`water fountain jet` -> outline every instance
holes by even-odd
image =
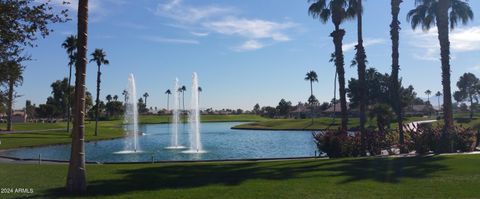
[[[180,86],[179,85],[179,81],[177,77],[175,81],[173,96],[174,100],[172,101],[174,102],[172,112],[171,133],[171,144],[170,146],[165,148],[166,149],[185,149],[186,147],[179,145],[179,134],[180,112],[180,95],[178,91]]]
[[[190,136],[190,148],[188,151],[184,151],[184,153],[203,153],[207,152],[203,150],[200,135],[200,120],[199,99],[198,78],[197,73],[193,73],[192,79],[191,98],[191,102],[189,114]]]

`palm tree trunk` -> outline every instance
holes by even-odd
[[[66,185],[67,191],[71,193],[84,193],[86,190],[86,178],[85,155],[84,137],[85,131],[84,123],[85,115],[85,83],[87,59],[86,55],[87,53],[88,16],[88,0],[79,0],[78,15],[78,26],[77,24],[78,32],[78,42],[77,46],[78,52],[77,57],[75,89],[75,109],[72,140],[72,146],[67,178]]]
[[[100,92],[101,74],[101,71],[100,64],[98,65],[97,80],[97,85],[96,102],[96,111],[95,118],[96,116],[95,127],[95,134],[93,135],[97,136],[98,134],[98,130],[99,112],[99,108],[100,102],[99,98]]]
[[[169,112],[169,96],[171,95],[167,94],[167,109]]]
[[[69,70],[68,89],[68,92],[67,97],[68,101],[67,114],[67,133],[71,132],[70,131],[71,112],[71,82],[72,70],[72,66],[70,63]]]
[[[453,117],[451,96],[450,67],[450,53],[449,30],[448,11],[450,7],[450,0],[439,0],[438,7],[437,15],[436,22],[437,20],[438,37],[440,45],[441,60],[442,70],[442,78],[443,92],[444,102],[443,106],[444,112],[444,130],[442,134],[442,138],[443,142],[442,152],[449,152],[453,151],[452,143],[449,134],[453,127]]]
[[[333,119],[332,124],[335,123],[336,115],[336,94],[337,88],[336,90],[337,84],[337,79],[338,73],[336,68],[335,67],[334,83],[334,91],[333,106]]]
[[[313,103],[310,103],[311,115],[310,114],[311,119],[311,123],[312,125],[314,121],[313,117],[314,119],[313,112]],[[311,93],[311,98],[313,95],[313,81],[310,81]]]
[[[358,21],[357,27],[358,41],[356,59],[358,67],[357,69],[358,71],[359,84],[358,88],[360,105],[360,112],[359,116],[360,124],[361,139],[362,155],[366,155],[365,152],[367,144],[366,141],[367,141],[365,129],[366,117],[366,82],[365,78],[366,68],[366,53],[363,44],[362,9],[362,0],[358,0],[357,15],[357,23]]]
[[[470,95],[470,119],[473,119],[474,112],[473,97],[474,96]]]
[[[7,97],[8,95],[7,104],[7,131],[11,131],[13,130],[12,126],[13,108],[14,89],[15,81],[11,75],[9,75],[8,84],[8,90]]]
[[[400,150],[401,154],[406,152],[404,145],[404,140],[403,117],[403,113],[400,100],[399,70],[400,69],[399,62],[399,40],[400,22],[398,18],[400,10],[400,5],[404,0],[391,0],[391,7],[392,21],[390,25],[390,32],[392,43],[392,61],[391,84],[391,99],[392,105],[396,115],[397,119],[399,134],[399,138]]]
[[[336,31],[332,32],[330,36],[333,37],[333,41],[335,46],[335,63],[338,74],[339,88],[340,95],[341,111],[342,120],[341,123],[341,130],[343,131],[347,131],[348,129],[348,116],[346,98],[345,82],[344,59],[343,51],[342,46],[342,41],[345,34],[345,30],[341,29],[340,30],[338,26],[336,26]]]

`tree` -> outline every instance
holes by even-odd
[[[479,94],[478,89],[480,85],[480,81],[474,74],[470,73],[464,73],[460,78],[456,85],[460,91],[456,91],[454,95],[456,101],[462,102],[466,100],[470,103],[470,119],[472,119],[474,114],[474,103],[473,101],[475,97]]]
[[[122,94],[124,97],[124,102],[126,105],[128,98],[128,91],[127,90],[123,90]]]
[[[85,155],[84,137],[85,133],[85,127],[84,123],[85,115],[85,81],[87,61],[87,48],[88,26],[88,0],[79,0],[78,9],[77,34],[78,35],[77,50],[76,78],[75,85],[75,109],[72,139],[72,146],[66,184],[67,191],[71,193],[84,193],[86,190],[86,178]]]
[[[365,49],[363,45],[363,26],[362,17],[363,13],[362,0],[357,0],[355,9],[356,9],[357,19],[357,37],[358,43],[356,46],[356,50],[355,61],[357,65],[358,77],[359,82],[358,91],[360,99],[359,104],[360,102],[359,118],[360,122],[361,142],[361,146],[362,150],[360,154],[365,155],[366,147],[366,139],[367,141],[365,129],[366,117],[366,83],[365,79],[366,71],[366,54]]]
[[[425,93],[427,96],[427,100],[430,104],[430,96],[432,93],[432,91],[428,89],[428,90],[425,91]]]
[[[10,60],[12,61],[0,62],[0,71],[4,76],[4,80],[6,83],[7,90],[6,94],[7,122],[7,131],[12,131],[13,129],[12,125],[13,107],[14,100],[16,96],[14,89],[18,86],[22,84],[23,80],[23,76],[22,76],[24,68],[24,66],[20,65],[20,61],[14,60]]]
[[[110,94],[106,96],[107,103],[111,102],[112,100],[112,96]]]
[[[114,95],[113,98],[114,101],[118,101],[118,97],[119,99],[118,95]]]
[[[259,113],[260,115],[260,105],[258,103],[254,106],[253,111],[254,113],[258,115]]]
[[[311,94],[312,97],[313,95],[313,82],[318,82],[318,77],[315,71],[312,70],[307,73],[305,78],[303,79],[310,82]]]
[[[147,99],[149,96],[148,92],[145,92],[143,95],[143,96],[145,100],[145,106],[147,106]]]
[[[309,14],[314,18],[320,19],[324,23],[328,22],[329,18],[330,18],[336,29],[329,35],[333,38],[333,42],[335,46],[335,57],[334,59],[338,76],[340,96],[341,108],[342,121],[341,128],[343,131],[347,131],[348,117],[345,84],[344,57],[342,48],[343,38],[345,34],[345,30],[340,28],[340,25],[345,21],[349,19],[353,19],[356,13],[356,9],[354,1],[348,0],[329,0],[327,3],[327,0],[309,0],[309,2],[313,2],[309,8]]]
[[[288,115],[288,114],[292,108],[292,103],[289,101],[284,100],[286,99],[281,99],[281,100],[276,108],[277,109],[277,113],[282,116],[284,116]]]
[[[199,99],[198,100],[200,101],[200,93],[203,92],[202,86],[201,88],[199,85],[198,90],[198,97]]]
[[[139,113],[144,113],[148,112],[148,109],[145,103],[144,102],[143,98],[139,98],[137,104],[137,108]]]
[[[178,91],[179,92],[183,93],[182,94],[183,106],[183,111],[185,111],[185,101],[184,94],[187,89],[186,90],[186,86],[183,86],[179,88]]]
[[[59,116],[60,117],[64,117],[68,109],[70,109],[68,101],[70,101],[67,99],[71,99],[71,96],[69,95],[69,91],[73,90],[72,86],[68,86],[68,80],[69,79],[65,78],[62,80],[58,80],[54,82],[51,84],[52,92],[51,91],[52,96],[48,97],[47,100],[46,104],[48,104],[54,106],[56,111],[54,114],[55,117]]]
[[[465,24],[473,19],[473,12],[467,2],[462,0],[416,0],[415,2],[416,8],[408,12],[407,19],[411,24],[412,28],[415,29],[419,26],[421,26],[422,30],[426,31],[432,28],[432,26],[436,25],[438,32],[438,38],[440,46],[440,51],[442,74],[443,96],[443,106],[445,129],[442,136],[446,141],[449,132],[453,127],[452,97],[450,83],[450,51],[449,30],[453,30],[458,24],[458,22]],[[450,150],[445,150],[445,152],[451,151],[451,147],[445,147]],[[447,143],[446,145],[451,145]]]
[[[376,118],[377,120],[377,127],[379,130],[380,131],[384,132],[386,128],[385,129],[386,126],[389,127],[391,122],[393,118],[393,114],[389,105],[385,104],[377,104],[373,106],[370,111],[370,118]]]
[[[105,109],[106,107],[106,112],[107,112],[109,116],[116,118],[119,117],[124,114],[125,109],[122,103],[118,101],[112,101],[107,103]]]
[[[440,108],[440,98],[442,95],[443,94],[439,91],[435,94],[436,98],[437,96],[438,108]]]
[[[167,94],[167,110],[169,110],[169,103],[170,95],[172,94],[170,89],[169,89],[164,93]]]
[[[97,86],[96,101],[95,127],[95,134],[93,135],[97,136],[98,134],[98,129],[99,111],[99,104],[100,102],[99,97],[100,93],[101,73],[101,68],[100,68],[102,64],[105,65],[109,65],[109,60],[106,59],[106,53],[102,50],[104,49],[95,49],[95,51],[91,54],[92,58],[91,60],[90,58],[90,62],[95,62],[97,65]]]
[[[403,115],[403,111],[400,100],[400,86],[399,72],[400,68],[399,61],[399,49],[400,25],[399,16],[400,10],[400,6],[403,0],[391,0],[391,10],[392,20],[390,26],[390,35],[392,43],[392,52],[391,56],[392,58],[390,87],[390,91],[389,95],[391,100],[391,104],[396,115],[398,127],[399,135],[399,144],[401,145],[400,152],[403,153],[407,152],[406,148],[403,147],[404,145]]]
[[[62,44],[62,46],[66,51],[69,58],[69,64],[68,62],[69,68],[69,72],[68,83],[70,89],[71,82],[72,70],[72,66],[75,65],[76,59],[76,55],[77,37],[73,35],[69,35],[66,39]],[[72,106],[71,101],[71,90],[68,90],[68,95],[66,95],[70,98],[67,98],[68,107],[67,112],[67,132],[69,132],[70,131],[71,111],[70,107]]]

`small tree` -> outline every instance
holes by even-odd
[[[457,87],[460,89],[454,93],[454,97],[456,101],[460,102],[468,100],[470,104],[470,119],[472,119],[474,114],[474,103],[473,101],[475,97],[479,94],[480,81],[474,74],[470,73],[466,73],[462,75],[457,83]]]

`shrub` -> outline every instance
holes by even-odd
[[[410,131],[408,132],[410,143],[414,143],[414,147],[417,153],[422,154],[432,151],[436,153],[449,152],[454,152],[458,151],[463,152],[467,152],[474,151],[477,143],[477,133],[474,129],[459,127],[455,127],[450,131],[443,135],[444,130],[442,126],[433,127],[429,126],[422,126],[415,132]]]

